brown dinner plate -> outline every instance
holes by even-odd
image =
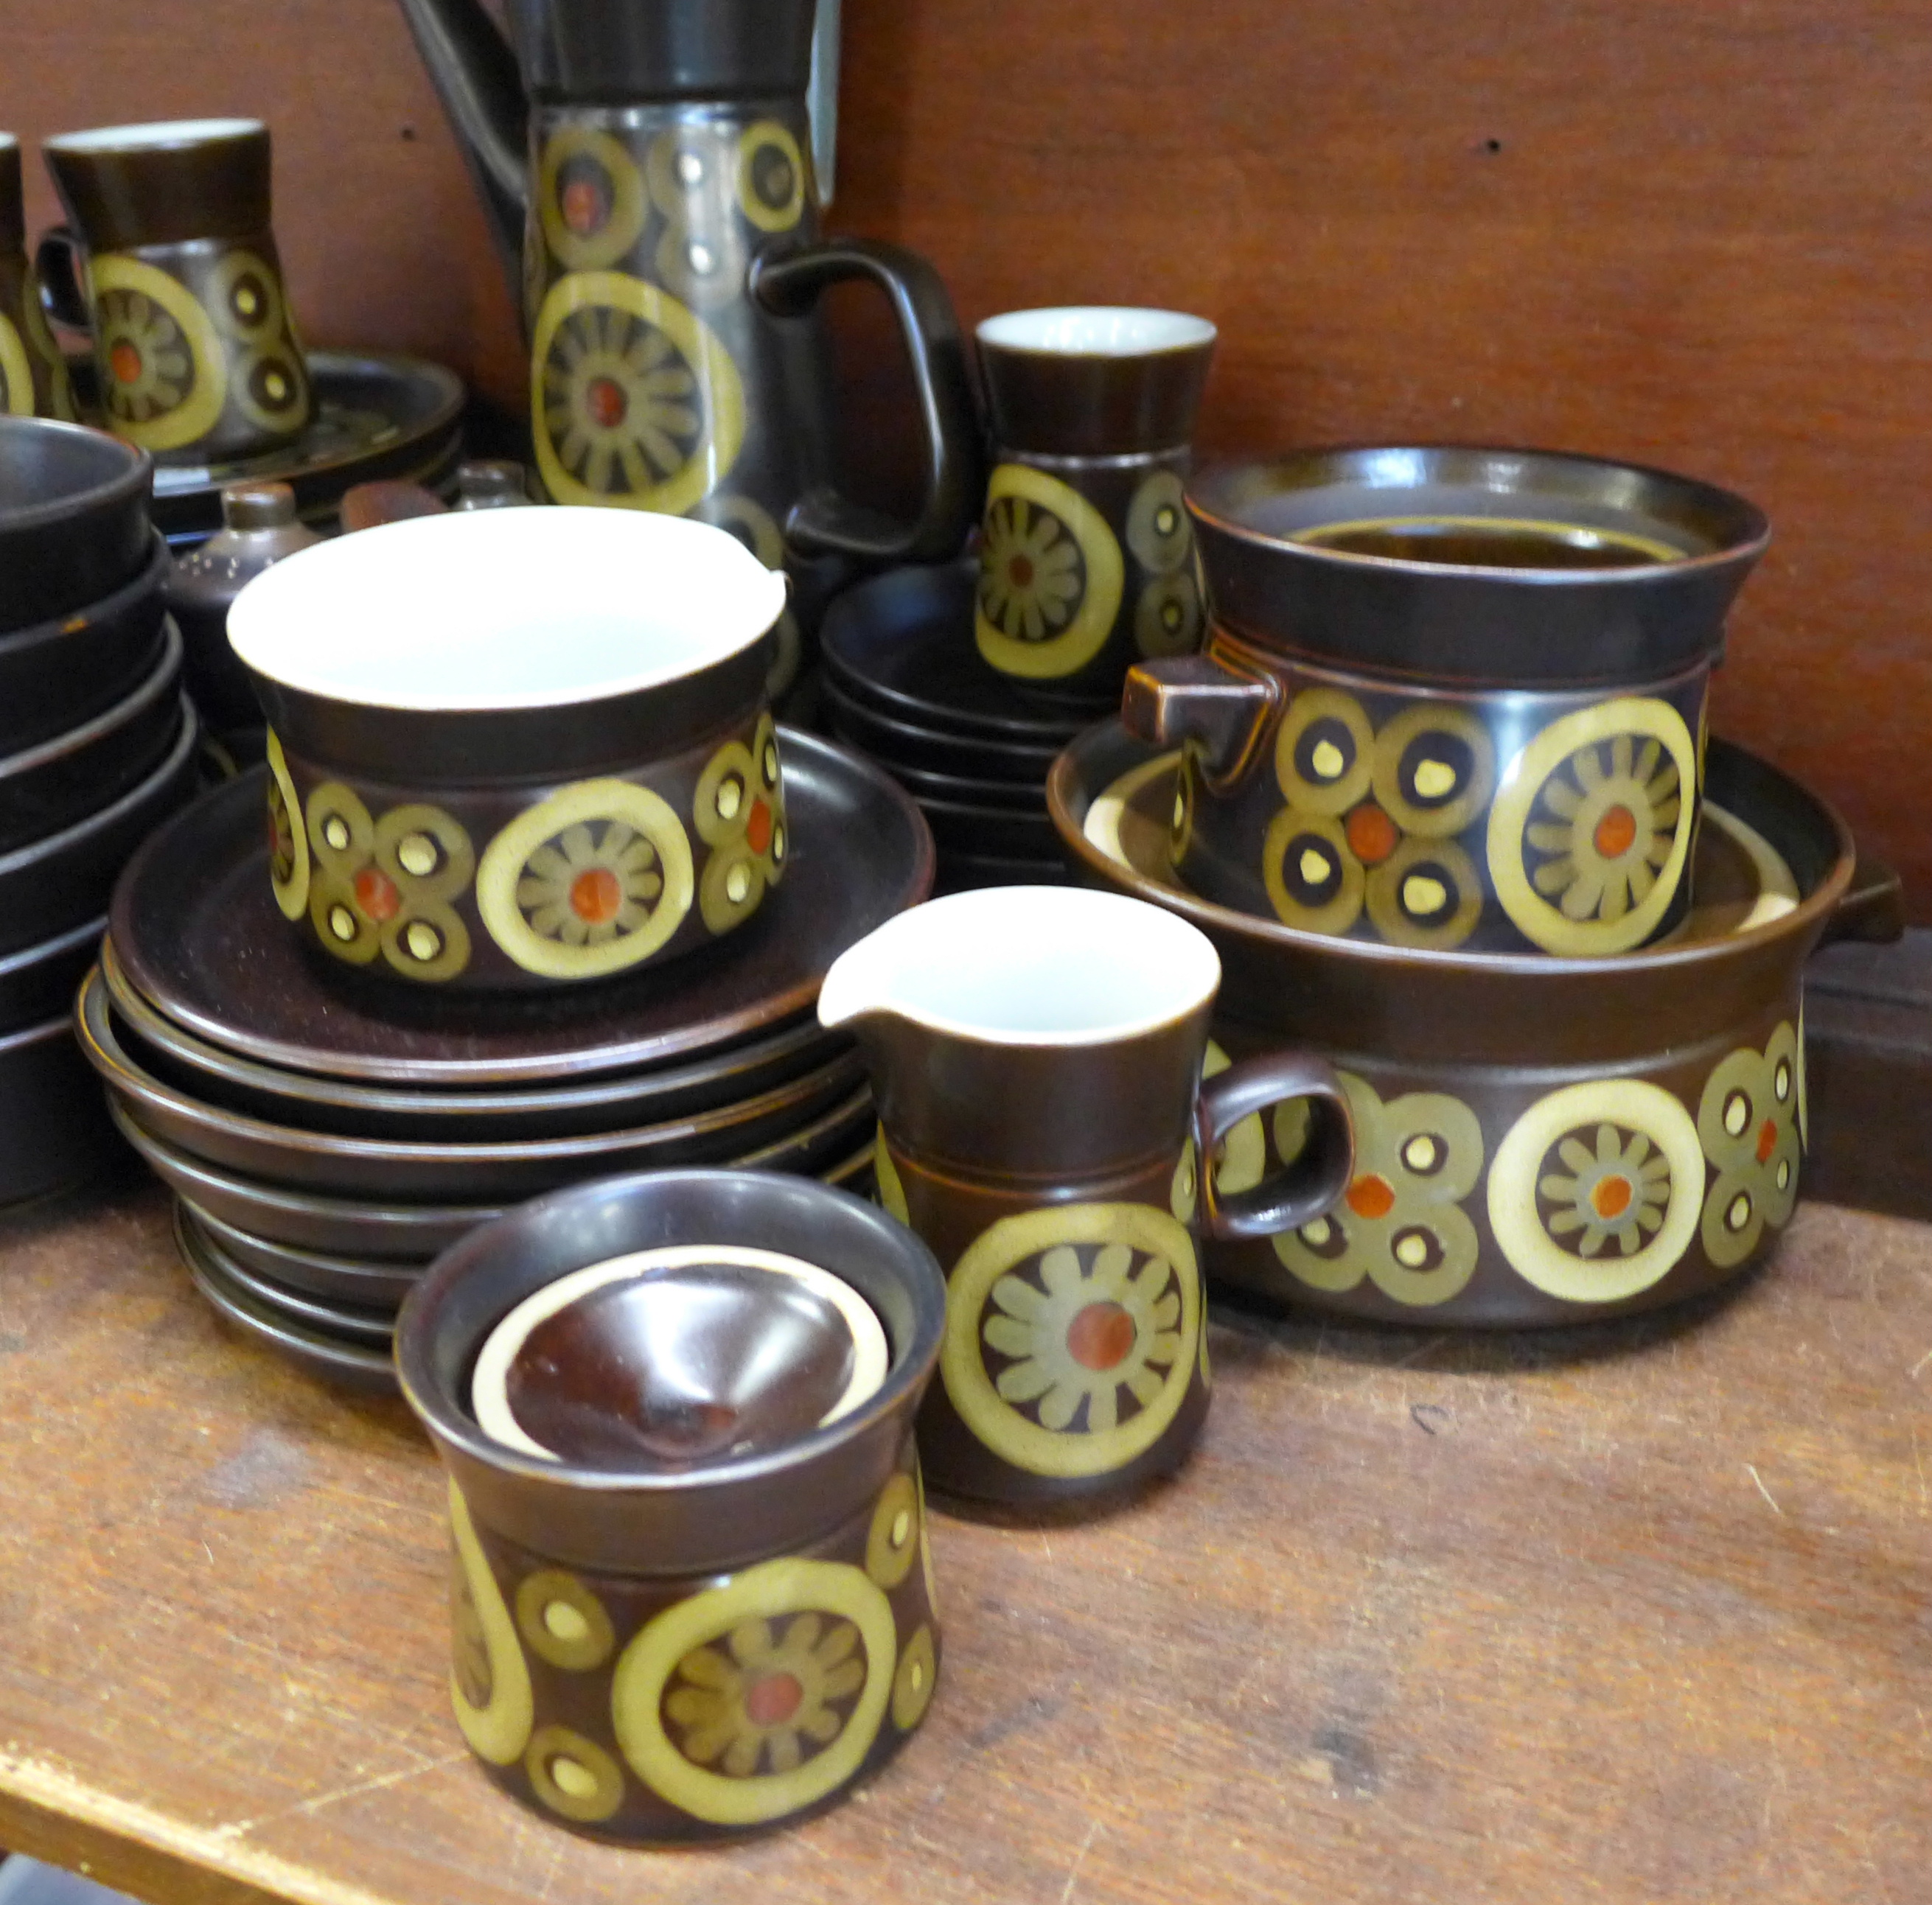
[[[847,947],[930,892],[934,867],[932,838],[914,804],[882,771],[833,743],[784,729],[784,786],[795,848],[787,874],[750,921],[703,954],[586,987],[528,997],[444,998],[338,970],[323,975],[274,903],[268,873],[264,769],[214,789],[148,841],[116,887],[110,924],[126,980],[166,1017],[210,1043],[274,1066],[326,1077],[424,1087],[491,1087],[639,1071],[720,1052],[808,1010],[830,963]]]

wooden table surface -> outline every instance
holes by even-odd
[[[400,1405],[349,1402],[223,1334],[172,1260],[161,1196],[146,1186],[0,1221],[0,1841],[160,1901],[491,1905],[494,1901],[1921,1901],[1932,1871],[1932,1230],[1824,1206],[1801,1209],[1774,1268],[1690,1314],[1528,1339],[1374,1331],[1223,1313],[1210,1339],[1220,1382],[1204,1446],[1185,1476],[1103,1520],[999,1526],[941,1515],[934,1539],[948,1647],[940,1696],[922,1733],[873,1786],[817,1823],[736,1850],[651,1856],[607,1850],[524,1816],[475,1771],[446,1707],[445,1535],[436,1464]]]

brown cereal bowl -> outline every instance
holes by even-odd
[[[230,636],[269,718],[271,871],[278,905],[296,930],[343,964],[444,990],[529,990],[590,982],[706,945],[751,918],[789,857],[777,735],[765,701],[764,676],[787,585],[725,532],[679,518],[628,511],[556,508],[525,511],[452,513],[395,523],[295,553],[248,584],[230,612]]]
[[[938,1357],[946,1307],[943,1277],[926,1246],[881,1212],[838,1191],[761,1173],[674,1171],[592,1182],[522,1207],[447,1251],[404,1303],[396,1335],[400,1383],[448,1469],[454,1547],[452,1699],[459,1727],[493,1783],[542,1818],[612,1844],[653,1844],[727,1838],[790,1823],[834,1802],[894,1754],[925,1715],[938,1667],[938,1638],[913,1418]],[[536,1446],[498,1439],[478,1421],[512,1391]],[[861,1335],[884,1337],[883,1367],[866,1367]],[[508,1340],[494,1377],[478,1364]]]
[[[152,554],[147,505],[154,466],[147,453],[96,430],[64,422],[28,417],[0,416],[0,632],[10,632],[68,617],[116,593],[138,575]]]
[[[1710,744],[1706,829],[1711,885],[1748,888],[1735,903],[1700,909],[1672,942],[1618,957],[1572,961],[1416,950],[1328,937],[1231,911],[1179,888],[1160,856],[1177,765],[1107,723],[1082,737],[1056,765],[1048,797],[1068,858],[1082,879],[1178,911],[1214,941],[1224,969],[1208,1068],[1284,1044],[1318,1052],[1340,1072],[1357,1132],[1356,1177],[1328,1217],[1266,1239],[1208,1248],[1210,1279],[1274,1301],[1380,1320],[1478,1327],[1557,1325],[1668,1305],[1727,1283],[1767,1253],[1792,1211],[1809,1137],[1804,1065],[1802,975],[1808,954],[1824,937],[1894,938],[1900,928],[1896,880],[1855,874],[1852,845],[1841,819],[1800,783],[1736,746]],[[1232,1134],[1216,1169],[1248,1182],[1304,1143],[1301,1109],[1288,1103],[1258,1115]]]

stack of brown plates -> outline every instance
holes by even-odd
[[[580,990],[491,999],[429,996],[321,966],[274,906],[263,828],[264,775],[252,772],[208,795],[152,840],[116,888],[108,939],[75,1010],[83,1052],[106,1082],[115,1122],[178,1199],[181,1244],[199,1286],[231,1321],[335,1379],[386,1386],[394,1309],[430,1260],[476,1224],[524,1200],[590,1178],[671,1165],[716,1164],[790,1172],[862,1186],[875,1123],[863,1066],[850,1042],[819,1027],[814,1008],[823,975],[842,950],[930,891],[932,846],[915,808],[884,777],[826,742],[788,732],[784,786],[797,846],[786,876],[751,923],[700,957]]]
[[[70,1030],[72,990],[90,960],[116,875],[150,827],[187,797],[195,773],[196,722],[181,693],[182,643],[161,601],[169,554],[146,514],[151,466],[145,454],[100,433],[44,419],[0,417],[0,1205],[31,1198],[79,1181],[106,1155],[112,1141]]]
[[[1084,727],[1103,714],[1029,693],[985,664],[974,645],[976,565],[970,562],[938,567],[910,567],[886,573],[836,600],[821,626],[823,711],[829,730],[884,767],[917,801],[935,836],[940,891],[1011,883],[1060,882],[1067,876],[1046,803],[1046,780],[1056,755]]]

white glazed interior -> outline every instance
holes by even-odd
[[[818,1424],[822,1428],[851,1412],[879,1390],[886,1376],[890,1355],[884,1328],[874,1310],[854,1287],[821,1267],[783,1254],[737,1245],[670,1246],[632,1254],[580,1269],[538,1289],[514,1307],[495,1325],[480,1352],[471,1379],[471,1406],[478,1425],[491,1438],[522,1453],[554,1462],[561,1458],[531,1437],[516,1420],[508,1398],[508,1373],[528,1337],[541,1323],[611,1283],[683,1268],[718,1264],[741,1265],[796,1279],[837,1310],[852,1334],[852,1370],[844,1391]]]
[[[298,690],[362,705],[418,710],[487,710],[558,706],[610,696],[667,682],[724,660],[755,643],[783,612],[787,584],[726,531],[679,517],[614,508],[552,507],[526,510],[454,512],[404,520],[326,541],[283,560],[246,585],[230,611],[229,639],[243,662],[260,674]]]
[[[1166,910],[1122,895],[1064,887],[995,887],[945,897],[895,917],[842,955],[832,966],[820,990],[820,1019],[832,1028],[873,1011],[898,1014],[938,1030],[998,1044],[1077,1045],[1102,1044],[1151,1031],[1211,1000],[1220,984],[1220,963],[1210,941],[1195,927]]]
[[[1011,312],[988,318],[978,325],[976,334],[982,343],[1006,348],[1059,354],[1126,357],[1199,346],[1214,340],[1216,327],[1198,316],[1162,310],[1112,307],[1066,307]]]
[[[45,142],[50,148],[74,152],[92,152],[175,148],[215,139],[241,136],[262,130],[262,121],[244,118],[209,118],[124,125],[91,129],[62,134]]]

